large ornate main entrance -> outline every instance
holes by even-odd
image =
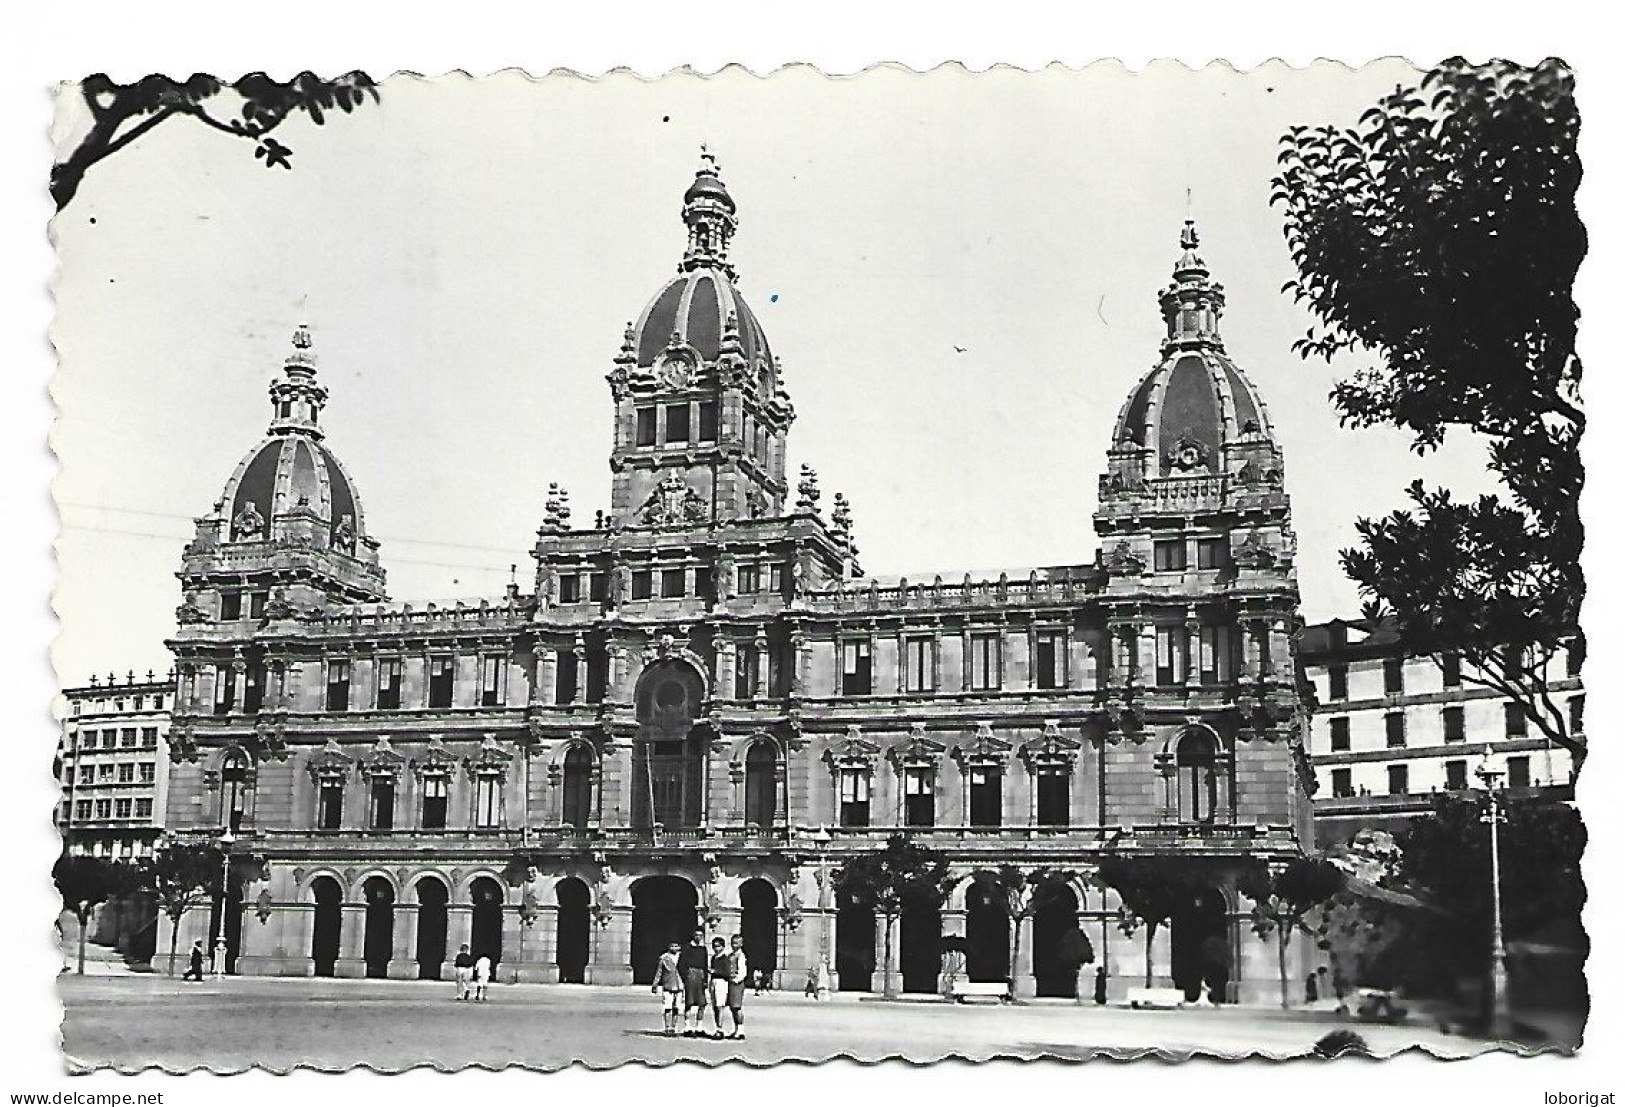
[[[671,941],[686,943],[697,926],[698,891],[689,881],[673,876],[650,876],[637,880],[632,889],[631,958],[634,984],[649,984],[653,982],[658,959]]]

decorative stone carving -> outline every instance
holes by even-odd
[[[182,603],[176,609],[175,615],[178,623],[185,624],[195,624],[209,621],[209,615],[198,605],[196,593],[186,591]]]
[[[353,554],[356,548],[357,534],[353,517],[350,513],[344,513],[334,529],[332,539],[333,547],[343,552]]]
[[[1209,468],[1210,455],[1206,446],[1189,433],[1181,434],[1172,447],[1167,450],[1166,459],[1171,469],[1183,473],[1191,473]]]
[[[321,751],[312,757],[307,765],[307,770],[314,781],[326,779],[343,778],[349,771],[354,763],[353,759],[344,753],[336,739],[329,738]]]
[[[1104,564],[1109,575],[1116,576],[1137,576],[1143,573],[1146,567],[1146,561],[1134,553],[1128,542],[1124,540],[1118,543],[1106,557]]]
[[[548,486],[544,507],[544,519],[542,525],[542,530],[554,533],[561,533],[569,531],[569,521],[571,514],[568,491],[555,482],[551,482]]]
[[[1277,563],[1277,555],[1258,531],[1253,531],[1235,552],[1232,559],[1237,566],[1249,569],[1264,569],[1272,567]]]
[[[661,481],[640,510],[639,517],[642,523],[653,526],[678,526],[705,521],[708,509],[704,497],[690,487],[679,474],[671,473]]]
[[[254,501],[249,500],[232,522],[231,535],[233,540],[241,541],[254,540],[264,536],[265,520],[258,510]]]
[[[274,900],[268,888],[262,888],[255,900],[255,916],[262,925],[267,924],[274,911]]]

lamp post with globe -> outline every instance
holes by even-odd
[[[1505,770],[1487,748],[1474,773],[1482,783],[1487,797],[1486,811],[1479,818],[1490,827],[1492,910],[1491,987],[1491,1036],[1500,1041],[1510,1037],[1511,1023],[1505,948],[1502,919],[1499,849],[1499,828],[1506,818],[1501,808],[1499,793]]]
[[[222,836],[219,843],[222,857],[219,927],[214,945],[211,977],[218,979],[226,975],[228,912],[230,908],[230,876],[231,854],[234,838],[229,827]]]
[[[833,838],[827,828],[821,826],[808,837],[817,850],[818,864],[816,879],[819,890],[818,906],[820,919],[820,928],[818,962],[815,969],[816,998],[823,999],[832,978],[829,946],[830,928],[827,898],[830,894],[830,874],[828,868],[828,850]]]

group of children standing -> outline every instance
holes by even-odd
[[[708,956],[703,930],[696,930],[686,947],[674,939],[659,960],[651,992],[661,997],[665,1035],[676,1036],[680,1010],[684,1021],[683,1036],[703,1037],[704,1010],[709,1001],[714,1023],[713,1037],[742,1039],[744,995],[749,974],[741,936],[735,934],[727,944],[721,937],[713,938]],[[724,1035],[722,1013],[726,1007],[732,1022],[731,1034]]]

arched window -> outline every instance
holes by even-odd
[[[1204,731],[1191,730],[1180,739],[1176,753],[1179,816],[1181,822],[1212,822],[1217,804],[1217,749],[1213,737]]]
[[[579,830],[587,828],[592,808],[592,754],[587,746],[577,743],[570,747],[564,758],[562,782],[562,824]]]
[[[773,826],[776,813],[776,751],[772,741],[758,740],[749,747],[745,761],[745,820],[747,824],[767,828]]]
[[[241,750],[232,750],[222,762],[221,775],[222,814],[221,823],[234,834],[240,830],[245,819],[248,787],[252,765],[248,755]]]

